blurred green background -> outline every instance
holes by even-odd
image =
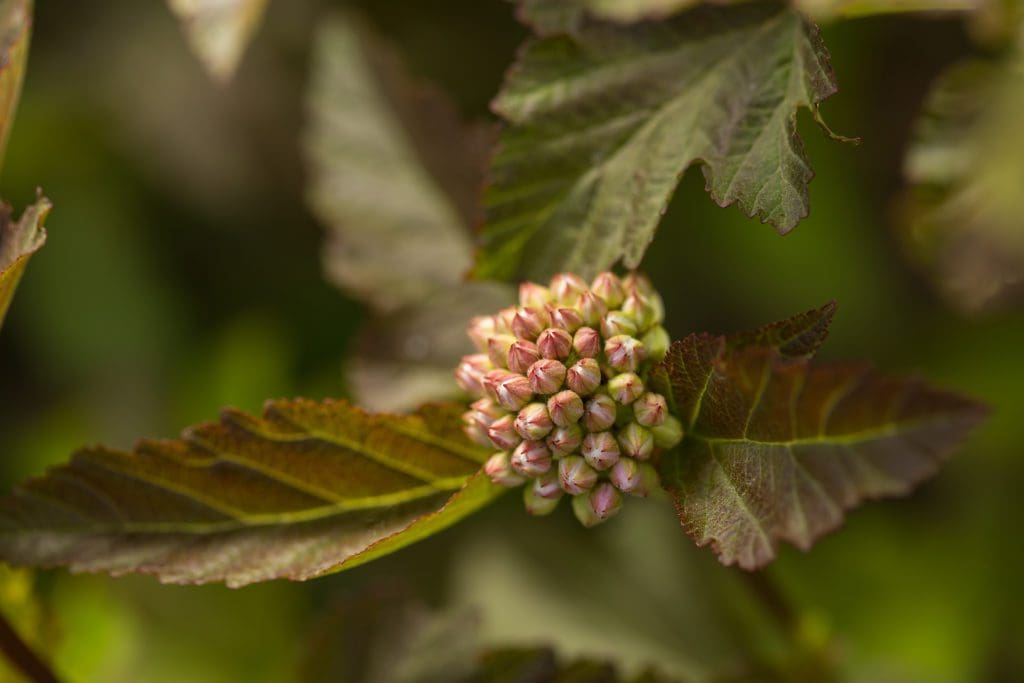
[[[343,3],[274,1],[232,84],[219,87],[208,78],[163,2],[39,2],[24,91],[0,181],[1,194],[20,210],[41,186],[54,203],[47,245],[31,262],[0,338],[0,482],[4,490],[89,443],[128,447],[139,436],[171,436],[188,423],[214,418],[221,404],[257,411],[265,397],[346,395],[341,365],[367,313],[323,280],[319,250],[322,231],[304,205],[304,171],[300,147],[310,42],[320,16]],[[865,139],[859,148],[832,142],[803,114],[799,125],[818,176],[811,185],[812,215],[787,237],[708,200],[698,169],[688,171],[644,265],[666,298],[671,332],[740,330],[837,299],[839,309],[824,358],[868,358],[887,370],[917,373],[990,402],[995,414],[945,469],[908,499],[869,504],[807,555],[786,548],[770,571],[805,614],[808,634],[832,634],[848,680],[871,682],[1023,681],[1024,666],[1024,545],[1022,541],[1024,316],[1020,311],[967,319],[949,309],[905,259],[893,224],[908,133],[929,85],[944,66],[973,52],[964,26],[955,19],[887,17],[841,23],[824,29],[842,90],[822,110],[834,130]],[[313,632],[344,598],[383,581],[398,581],[432,606],[475,606],[489,643],[556,643],[566,654],[588,653],[620,661],[628,670],[649,662],[700,681],[735,666],[747,641],[770,654],[780,646],[736,575],[682,535],[666,501],[629,507],[616,523],[585,533],[563,509],[551,521],[526,518],[513,495],[472,520],[390,558],[305,584],[278,582],[242,589],[165,587],[148,578],[34,574],[36,640],[68,681],[295,681]],[[502,1],[366,2],[360,8],[417,75],[441,85],[469,119],[488,119],[487,105],[525,32]],[[22,593],[4,598],[4,611],[17,609]]]

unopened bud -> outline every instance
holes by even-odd
[[[627,372],[618,375],[610,379],[608,383],[608,388],[610,396],[618,403],[624,405],[628,405],[638,398],[644,391],[643,381],[634,373]]]
[[[462,417],[464,424],[463,430],[470,439],[484,446],[491,446],[491,441],[487,431],[493,422],[505,415],[504,411],[490,400],[485,398],[474,402],[471,406],[471,410],[464,413]]]
[[[468,411],[462,414],[463,427],[463,431],[469,439],[478,444],[487,447],[491,446],[491,442],[487,433],[487,426],[478,421],[474,411]]]
[[[496,420],[506,414],[506,411],[489,398],[482,398],[469,404],[477,420],[486,426],[488,426]]]
[[[559,458],[573,453],[580,447],[583,437],[583,431],[577,423],[566,427],[556,427],[547,437],[545,441],[554,458]]]
[[[625,295],[625,290],[621,282],[617,276],[610,272],[602,272],[596,276],[591,285],[592,291],[603,299],[610,308],[618,308],[624,299]]]
[[[536,339],[540,333],[550,325],[550,316],[545,308],[523,307],[518,310],[512,320],[511,326],[513,332],[517,337],[531,341]]]
[[[632,458],[622,458],[612,469],[610,475],[611,482],[623,493],[639,497],[645,497],[659,486],[659,477],[654,467],[648,463],[642,463]]]
[[[654,448],[654,439],[650,430],[634,422],[630,422],[618,432],[618,441],[621,448],[622,454],[643,461],[649,460]]]
[[[605,338],[609,338],[618,335],[624,335],[633,336],[639,333],[637,327],[631,316],[629,316],[621,310],[615,310],[608,313],[604,316],[601,322],[601,331]]]
[[[496,333],[494,316],[479,316],[471,319],[467,328],[467,334],[470,338],[477,349],[485,354],[488,350],[488,339]]]
[[[655,319],[656,311],[648,298],[636,290],[628,294],[621,307],[623,313],[630,316],[641,331],[645,330],[649,328],[658,321]]]
[[[522,438],[515,429],[514,424],[515,419],[513,415],[506,415],[494,421],[487,429],[487,434],[492,444],[497,448],[505,450],[510,450],[514,448],[521,442]]]
[[[644,274],[635,271],[632,271],[622,278],[622,284],[626,292],[636,291],[644,295],[651,295],[656,293],[652,283]]]
[[[610,395],[599,394],[587,401],[584,411],[583,423],[585,428],[590,432],[598,432],[610,429],[615,423],[617,412],[617,405]]]
[[[573,348],[580,357],[592,358],[596,358],[600,352],[601,348],[601,341],[599,333],[595,329],[588,327],[582,327],[575,332],[573,340]]]
[[[590,433],[583,438],[581,452],[588,464],[598,471],[603,471],[614,465],[620,459],[620,448],[611,432],[605,430],[604,432]]]
[[[557,307],[550,310],[551,325],[564,330],[571,334],[577,331],[583,324],[583,320],[579,312],[574,308],[563,308]]]
[[[554,424],[564,427],[574,424],[579,421],[584,412],[584,406],[581,397],[571,390],[563,390],[550,397],[547,402],[547,409]]]
[[[565,366],[559,361],[551,359],[541,359],[531,365],[527,371],[527,378],[532,391],[540,395],[547,395],[555,393],[561,388],[567,373]]]
[[[580,312],[581,318],[586,325],[594,326],[599,324],[604,316],[608,311],[608,307],[605,301],[589,290],[580,294],[575,306]]]
[[[651,360],[657,362],[664,359],[671,344],[671,340],[667,331],[661,325],[656,325],[646,332],[641,339]]]
[[[522,441],[513,451],[510,460],[512,468],[521,474],[528,477],[536,477],[550,471],[552,462],[551,455],[543,441],[531,441]]]
[[[557,302],[564,305],[570,305],[574,303],[580,294],[589,289],[587,283],[578,276],[570,273],[560,273],[553,277],[550,284],[550,291]]]
[[[524,281],[519,286],[518,294],[520,306],[527,307],[542,308],[551,301],[551,292],[545,287],[537,283],[529,281]]]
[[[513,306],[502,309],[494,316],[495,332],[498,334],[513,334],[512,323],[517,312],[517,307]]]
[[[510,346],[508,354],[508,368],[515,373],[526,374],[530,366],[540,359],[540,354],[536,345],[529,341],[518,339]]]
[[[556,469],[553,469],[543,475],[534,479],[531,487],[538,496],[545,498],[552,498],[556,499],[561,498],[564,492],[561,490],[559,475]]]
[[[646,350],[641,342],[633,336],[617,335],[606,340],[604,350],[608,364],[614,369],[621,372],[635,372],[646,357]]]
[[[508,355],[512,345],[517,339],[513,335],[507,334],[496,334],[488,339],[488,346],[487,355],[493,365],[497,368],[508,368]]]
[[[582,358],[567,370],[566,377],[566,383],[569,389],[581,396],[586,396],[594,392],[601,383],[601,370],[597,361],[592,358]]]
[[[539,440],[547,436],[554,426],[544,403],[530,403],[520,410],[514,422],[514,428],[519,435],[528,440]]]
[[[561,489],[570,495],[577,496],[591,489],[597,481],[598,474],[585,460],[582,456],[572,455],[559,460],[558,472]]]
[[[508,452],[503,451],[494,454],[488,459],[484,466],[485,473],[489,476],[493,483],[503,486],[510,487],[517,486],[524,483],[525,479],[511,468],[510,460],[510,456]]]
[[[572,338],[569,333],[564,330],[557,328],[548,328],[541,333],[536,342],[542,357],[552,359],[565,360],[569,355],[572,349]]]
[[[487,356],[483,354],[464,355],[455,371],[455,379],[461,389],[474,396],[483,396],[485,392],[483,383],[485,374],[493,368]]]
[[[647,392],[633,403],[633,409],[636,420],[640,425],[647,427],[655,427],[663,424],[668,415],[668,408],[666,399],[662,395],[652,392]]]
[[[511,411],[517,411],[529,402],[533,395],[528,379],[522,375],[503,370],[492,370],[485,375],[483,384],[488,394],[502,407]]]
[[[589,495],[575,497],[572,502],[573,511],[578,520],[586,527],[592,527],[605,521],[613,516],[622,508],[622,496],[614,486],[607,482],[603,482],[594,488]]]
[[[551,498],[542,496],[538,494],[534,487],[528,486],[523,488],[523,499],[525,508],[528,513],[535,516],[542,516],[550,514],[556,509],[562,494],[561,490],[558,491],[559,496]]]
[[[682,439],[684,435],[684,430],[680,421],[675,417],[668,414],[662,424],[651,428],[656,446],[667,449],[676,446]]]

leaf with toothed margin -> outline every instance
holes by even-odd
[[[725,336],[693,335],[674,343],[668,355],[652,376],[653,387],[669,396],[674,411],[683,421],[687,432],[681,445],[665,455],[660,467],[663,484],[671,495],[684,530],[701,546],[710,545],[722,562],[753,570],[773,560],[781,540],[807,551],[817,538],[841,525],[845,511],[868,499],[905,494],[933,473],[987,414],[986,407],[968,399],[930,387],[920,380],[887,376],[863,364],[811,366],[806,358],[786,358],[775,348],[760,346],[731,347]]]
[[[478,472],[488,453],[465,438],[460,429],[460,405],[430,405],[411,416],[371,415],[342,401],[295,400],[268,402],[261,419],[227,408],[219,421],[188,429],[180,440],[141,441],[130,454],[97,447],[78,451],[69,462],[25,483],[0,501],[0,559],[13,565],[66,566],[75,571],[141,572],[171,583],[224,582],[233,587],[274,578],[305,579],[353,567],[399,549],[447,527],[491,501],[503,491]]]
[[[723,207],[736,203],[745,214],[773,224],[784,235],[809,213],[808,184],[813,174],[796,129],[796,111],[806,106],[819,121],[818,104],[837,90],[828,53],[814,25],[782,4],[757,2],[731,6],[701,6],[660,22],[647,22],[627,26],[590,21],[571,34],[534,39],[526,44],[492,106],[509,124],[492,160],[484,201],[488,217],[476,271],[479,277],[545,279],[557,271],[571,271],[589,277],[621,260],[627,268],[638,266],[684,169],[699,162],[712,198]]]
[[[268,0],[167,0],[170,8],[180,21],[192,49],[212,77],[219,82],[225,82],[231,79],[249,42],[258,28]]]
[[[750,331],[728,335],[727,342],[730,348],[739,349],[755,346],[776,348],[782,355],[792,357],[812,357],[827,337],[830,325],[836,309],[836,303],[832,301],[823,306],[791,317],[785,320],[765,325]]]

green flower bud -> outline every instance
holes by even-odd
[[[648,353],[648,356],[652,361],[657,362],[664,359],[671,344],[671,340],[667,331],[661,325],[656,325],[646,332],[642,337],[642,341]]]
[[[518,434],[527,440],[541,440],[550,433],[554,426],[544,403],[530,403],[520,410],[514,421],[514,428]]]
[[[544,308],[523,307],[517,311],[512,321],[511,325],[513,333],[520,338],[531,341],[536,339],[541,332],[549,326],[551,321],[550,316]]]
[[[604,337],[608,338],[620,335],[635,336],[638,332],[638,328],[632,317],[620,310],[614,310],[606,314],[601,321],[601,331]]]
[[[529,514],[536,516],[543,516],[552,513],[556,508],[561,498],[562,493],[559,489],[559,496],[552,498],[544,497],[538,494],[534,487],[528,486],[523,488],[523,499],[525,508]],[[540,481],[539,479],[534,481]]]
[[[539,476],[551,470],[552,460],[551,455],[543,441],[531,441],[522,441],[513,451],[510,460],[510,464],[514,470],[523,475],[531,478]]]
[[[567,373],[565,365],[554,359],[541,359],[531,365],[527,371],[527,379],[532,391],[540,395],[548,395],[553,394],[561,388]]]
[[[636,291],[633,291],[627,295],[622,305],[621,310],[632,318],[640,331],[646,330],[656,323],[656,311],[648,298]]]
[[[584,410],[583,423],[585,428],[590,432],[599,432],[610,429],[615,423],[617,412],[617,406],[614,400],[609,395],[599,394],[587,401]]]
[[[512,487],[517,486],[525,482],[525,478],[518,474],[511,468],[510,461],[510,457],[509,452],[503,451],[493,454],[487,461],[484,467],[484,471],[495,484],[508,487]]]
[[[514,448],[521,442],[522,438],[516,430],[514,426],[515,417],[512,415],[505,415],[491,423],[487,428],[487,435],[493,445],[497,448],[505,450],[510,450]]]
[[[571,334],[575,333],[583,324],[583,320],[578,310],[571,308],[553,308],[550,310],[551,326],[562,329]]]
[[[591,326],[598,325],[609,310],[605,301],[591,291],[587,291],[580,294],[575,306],[579,311],[584,324]]]
[[[550,284],[550,290],[555,299],[559,304],[566,305],[572,305],[582,293],[589,290],[587,283],[578,276],[570,273],[560,273],[553,277]]]
[[[618,308],[624,299],[625,295],[625,290],[621,282],[617,276],[610,272],[602,272],[596,276],[591,285],[591,290],[605,301],[610,308]]]
[[[571,495],[577,496],[590,490],[598,480],[598,473],[586,462],[582,456],[570,455],[558,461],[558,469],[559,479],[562,490]]]
[[[548,328],[540,334],[537,341],[537,345],[542,357],[550,359],[565,360],[569,355],[572,349],[572,336],[564,330],[559,328]]]
[[[599,333],[591,327],[581,327],[576,332],[573,339],[573,348],[580,357],[591,358],[596,358],[600,352],[601,348],[601,341]]]
[[[600,386],[602,377],[601,370],[597,361],[592,358],[582,358],[566,371],[566,383],[569,389],[581,396],[585,396],[591,394]]]
[[[646,350],[641,342],[632,336],[622,335],[616,335],[607,340],[604,348],[605,356],[610,367],[619,372],[635,372],[646,357]]]
[[[652,427],[651,430],[656,446],[665,449],[673,448],[681,441],[684,435],[684,430],[680,421],[675,417],[671,415],[667,415],[664,421],[661,425]]]
[[[574,424],[579,421],[584,412],[584,406],[582,400],[575,392],[568,390],[563,390],[549,398],[547,404],[547,409],[554,424],[564,427]]]
[[[604,432],[590,433],[585,436],[582,442],[581,452],[588,464],[598,471],[603,471],[614,465],[620,459],[620,448],[611,432],[605,431]]]
[[[627,372],[611,378],[608,383],[608,390],[611,397],[620,404],[627,405],[631,403],[644,393],[644,386],[642,381],[635,373]]]
[[[551,292],[545,287],[535,282],[525,281],[520,284],[518,292],[519,296],[519,305],[525,307],[542,308],[552,300]]]
[[[643,461],[649,459],[655,446],[653,436],[650,430],[634,422],[630,422],[617,433],[618,441],[624,455]]]
[[[633,404],[633,409],[636,420],[640,425],[647,427],[654,427],[662,425],[668,416],[668,408],[666,399],[659,394],[651,392],[646,392],[638,399]]]
[[[531,365],[540,359],[540,354],[537,346],[529,341],[519,339],[514,342],[509,349],[508,356],[508,368],[513,372],[520,374],[526,374]]]
[[[564,427],[556,427],[548,436],[545,441],[554,458],[559,458],[574,453],[581,445],[583,436],[583,432],[578,423]]]

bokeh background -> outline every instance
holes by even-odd
[[[348,396],[341,366],[368,314],[321,275],[322,230],[307,208],[301,141],[312,36],[325,13],[345,3],[270,1],[267,16],[232,83],[214,84],[188,48],[175,19],[162,2],[48,0],[38,4],[25,87],[0,181],[3,196],[21,210],[40,185],[54,202],[47,245],[30,264],[0,337],[0,484],[4,490],[89,443],[128,447],[139,436],[173,436],[186,424],[215,417],[222,404],[258,411],[264,398]],[[903,185],[901,166],[914,118],[931,83],[946,65],[977,51],[959,19],[890,16],[837,23],[824,29],[841,89],[822,109],[835,131],[864,138],[859,147],[832,142],[804,112],[799,125],[817,176],[811,185],[812,215],[786,237],[706,198],[699,170],[688,171],[643,265],[665,296],[672,334],[743,329],[835,300],[840,306],[823,358],[868,358],[887,370],[917,373],[990,402],[995,414],[943,471],[908,499],[869,504],[807,555],[787,548],[769,571],[802,612],[806,639],[832,638],[848,680],[871,682],[1024,681],[1024,510],[1019,492],[1024,484],[1024,312],[1014,310],[967,317],[950,308],[906,259],[895,226]],[[702,680],[729,668],[749,641],[768,654],[782,646],[739,579],[681,534],[667,502],[629,506],[615,523],[584,533],[564,509],[551,520],[527,519],[514,495],[452,530],[376,563],[304,584],[278,582],[241,589],[160,586],[155,580],[40,572],[8,580],[0,607],[32,626],[33,638],[68,681],[283,681],[299,679],[316,633],[349,598],[382,583],[395,583],[435,609],[479,609],[480,633],[493,643],[552,643],[568,654],[588,653],[619,661],[627,670],[649,663]],[[413,73],[444,88],[469,120],[490,120],[487,105],[525,32],[500,0],[385,3],[349,3],[400,53]]]

